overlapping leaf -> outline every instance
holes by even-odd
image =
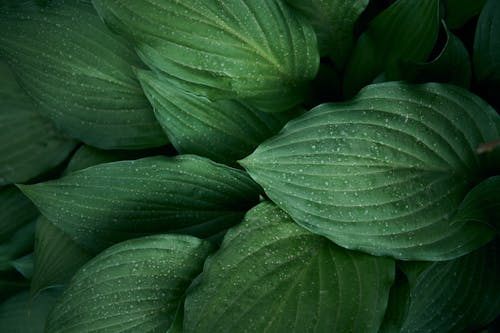
[[[361,88],[401,60],[417,62],[424,62],[430,54],[437,39],[439,28],[439,0],[398,0],[374,19],[369,25],[366,31],[359,38],[347,65],[344,83],[344,92],[348,97],[352,96]]]
[[[165,332],[173,323],[177,310],[183,301],[185,290],[202,269],[204,260],[211,250],[209,243],[190,236],[180,235],[155,235],[123,242],[108,249],[86,264],[74,277],[59,302],[49,316],[47,327],[47,332],[55,333],[68,331],[75,332],[103,331],[110,332]]]
[[[26,2],[11,11],[7,10],[0,12],[0,54],[4,56],[11,65],[29,95],[37,101],[46,116],[50,117],[58,126],[72,136],[94,146],[105,148],[136,148],[158,146],[166,143],[166,138],[155,120],[151,108],[136,79],[131,66],[140,66],[137,56],[125,41],[119,39],[110,32],[101,21],[90,4],[74,0],[54,0],[46,7],[41,9],[31,2]],[[39,125],[32,129],[43,133],[45,129]]]
[[[31,285],[31,293],[36,293],[41,290],[50,287],[66,284],[78,269],[89,260],[93,257],[90,254],[83,250],[80,246],[61,230],[53,225],[45,217],[40,217],[37,222],[35,238],[34,270]]]
[[[41,116],[35,102],[21,89],[6,62],[0,61],[0,186],[12,183],[27,181],[47,171],[64,160],[76,145],[75,141],[60,133],[49,120]]]
[[[377,332],[383,317],[390,289],[394,276],[394,262],[387,258],[379,258],[341,248],[322,237],[311,233],[299,227],[282,211],[270,202],[264,202],[248,212],[243,223],[228,232],[219,251],[207,260],[203,272],[188,293],[185,304],[184,327],[185,332],[361,332]]]
[[[313,26],[318,38],[318,46],[322,55],[328,55],[336,65],[338,69],[342,69],[347,60],[354,43],[354,29],[356,21],[367,6],[370,1],[367,0],[287,0],[285,1],[307,17]]]
[[[0,326],[3,332],[14,333],[41,333],[46,332],[45,327],[46,319],[49,312],[51,310],[60,294],[60,290],[55,289],[45,291],[33,298],[28,291],[23,291],[17,294],[0,304]]]
[[[0,243],[9,240],[13,233],[21,227],[33,221],[39,214],[37,209],[23,193],[13,186],[0,187]]]
[[[205,97],[189,93],[176,87],[172,82],[164,79],[152,72],[140,71],[138,76],[147,96],[154,107],[156,117],[166,132],[171,142],[180,153],[196,154],[210,158],[215,161],[231,164],[247,155],[252,151],[263,141],[278,132],[288,120],[299,114],[298,110],[278,113],[265,113],[235,100],[225,100],[211,101]]]
[[[63,178],[33,185],[19,185],[21,189],[39,208],[43,215],[85,249],[92,252],[101,250],[119,241],[155,232],[167,232],[186,233],[201,237],[215,236],[234,224],[239,223],[247,209],[253,206],[258,200],[259,188],[247,175],[238,170],[215,163],[207,159],[190,155],[169,158],[161,156],[141,159],[133,161],[125,161],[102,164],[72,173]]]
[[[13,265],[13,261],[18,258],[30,252],[32,252],[34,244],[34,239],[35,223],[34,221],[21,227],[12,234],[9,240],[4,242],[0,244],[0,271],[7,271],[15,268]]]
[[[150,66],[171,77],[179,79],[188,86],[187,90],[195,89],[199,93],[203,92],[212,98],[234,99],[233,98],[245,99],[267,111],[281,111],[299,104],[304,96],[307,81],[312,80],[316,73],[319,61],[316,39],[313,29],[307,21],[293,12],[280,1],[231,0],[227,1],[209,0],[176,1],[170,0],[160,2],[149,0],[93,0],[94,5],[102,18],[112,29],[134,41],[137,50],[143,60]]]
[[[497,278],[500,274],[499,247],[499,242],[495,241],[477,251],[456,260],[440,263],[434,263],[418,276],[415,286],[411,290],[411,301],[407,318],[401,330],[402,333],[421,332],[465,333],[478,331],[500,315],[500,285]]]
[[[492,84],[496,87],[500,87],[500,2],[495,0],[488,0],[481,13],[477,26],[474,42],[474,66],[476,78],[482,82]]]
[[[409,85],[398,82],[367,86],[352,102],[324,104],[289,122],[279,135],[261,144],[254,153],[240,162],[274,202],[291,215],[296,222],[314,232],[326,236],[343,247],[358,249],[377,255],[387,255],[402,259],[427,260],[446,260],[468,253],[492,239],[494,232],[491,227],[474,219],[453,219],[467,193],[481,176],[482,166],[475,149],[482,143],[491,141],[500,137],[496,123],[499,119],[497,113],[479,98],[458,87],[439,84]]]

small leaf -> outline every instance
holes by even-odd
[[[477,25],[474,42],[474,64],[475,74],[478,81],[488,84],[492,84],[496,87],[500,87],[500,41],[498,37],[500,34],[500,2],[496,0],[489,0],[485,5],[480,15]]]
[[[332,59],[336,66],[337,70],[342,69],[346,62],[354,43],[354,27],[360,15],[368,5],[369,0],[286,0],[286,2],[296,9],[307,18],[313,26],[318,38],[318,42],[321,55],[327,55]]]
[[[23,256],[19,258],[12,261],[11,263],[14,268],[22,275],[27,279],[31,279],[33,276],[33,269],[34,265],[33,260],[33,253],[29,253],[29,254]]]
[[[235,100],[225,100],[211,101],[205,97],[192,94],[178,88],[170,81],[163,79],[152,72],[144,71],[139,71],[138,76],[147,96],[154,107],[155,114],[174,147],[182,154],[195,154],[210,158],[215,161],[232,165],[238,160],[252,152],[261,142],[275,134],[284,126],[287,121],[299,114],[298,110],[278,113],[264,113]]]
[[[371,83],[373,79],[393,66],[400,60],[419,62],[426,61],[433,48],[438,36],[440,19],[439,14],[439,0],[398,0],[380,14],[369,24],[367,29],[358,39],[346,68],[344,86],[344,92],[346,96],[351,97],[361,88],[367,84]]]
[[[185,291],[192,279],[200,273],[205,259],[212,249],[209,243],[190,236],[180,235],[156,235],[127,241],[111,247],[100,254],[85,265],[74,277],[58,303],[49,316],[46,332],[56,333],[61,332],[103,332],[165,332],[174,321],[176,310],[183,301]]]
[[[307,82],[313,79],[318,69],[319,58],[315,33],[305,18],[297,15],[280,1],[229,0],[223,1],[213,0],[169,1],[135,0],[93,0],[94,5],[102,19],[115,31],[133,41],[139,55],[150,67],[187,84],[187,90],[206,93],[209,98],[244,99],[266,111],[284,111],[300,103],[303,99]]]
[[[31,298],[29,291],[23,291],[17,294],[0,304],[0,326],[3,332],[14,333],[41,333],[45,332],[45,326],[47,315],[54,305],[61,292],[59,289],[52,289],[43,292],[35,297]]]
[[[90,4],[77,1],[56,0],[42,9],[29,1],[15,10],[0,12],[0,54],[11,64],[21,83],[28,93],[39,104],[43,114],[52,119],[56,125],[70,135],[96,147],[111,149],[116,148],[128,149],[159,146],[166,143],[166,138],[154,118],[152,110],[137,81],[131,66],[142,66],[133,50],[122,40],[112,34],[101,21]]]
[[[40,217],[37,221],[37,226],[35,236],[34,272],[31,284],[31,292],[34,294],[45,288],[62,285],[66,284],[81,266],[93,257],[85,251],[67,235],[58,228],[53,225],[44,217]]]
[[[466,254],[490,241],[494,236],[493,230],[483,222],[454,220],[453,215],[468,192],[482,176],[482,164],[476,152],[477,145],[500,137],[496,124],[499,118],[496,111],[476,96],[458,87],[439,84],[410,85],[399,83],[387,83],[368,86],[351,102],[323,104],[288,123],[278,135],[262,143],[254,153],[240,162],[271,199],[301,225],[311,231],[327,237],[343,247],[362,250],[375,255],[385,255],[406,260],[447,260]]]
[[[32,251],[34,246],[34,239],[35,223],[33,220],[32,222],[22,226],[12,234],[9,240],[0,244],[0,271],[10,270],[14,268],[12,262],[16,259]]]
[[[448,26],[452,29],[456,29],[461,27],[469,20],[480,12],[487,0],[446,0],[444,1],[445,7],[445,19]]]
[[[446,262],[434,263],[418,277],[416,284],[411,291],[411,302],[408,315],[401,331],[402,333],[421,332],[464,333],[475,332],[495,319],[500,313],[500,285],[497,280],[500,273],[499,241],[495,241],[490,244],[472,253],[458,259]]]
[[[13,186],[6,186],[4,187],[0,187],[0,243],[8,241],[15,231],[34,220],[39,214],[38,210],[20,190]]]
[[[31,98],[21,89],[6,62],[0,61],[0,182],[0,186],[18,182],[25,182],[51,169],[63,161],[76,146],[76,142],[57,131],[53,124],[38,113],[39,109]]]
[[[389,73],[393,75],[387,75],[390,80],[403,80],[415,83],[434,82],[449,83],[464,87],[469,89],[472,74],[471,63],[469,54],[462,41],[445,27],[447,38],[446,44],[436,58],[429,62],[421,63],[402,61],[394,68],[395,73]]]
[[[34,185],[19,185],[23,192],[37,205],[44,216],[86,250],[95,253],[119,241],[152,233],[165,232],[186,233],[201,237],[211,237],[223,232],[229,227],[241,221],[247,209],[253,206],[258,200],[259,188],[246,174],[238,170],[215,163],[207,159],[189,155],[169,158],[161,156],[141,159],[133,161],[125,161],[102,164],[72,173],[63,178]]]
[[[377,332],[384,314],[391,284],[394,278],[394,263],[391,259],[371,256],[338,247],[324,238],[306,231],[295,224],[288,215],[271,203],[264,202],[249,211],[243,223],[228,232],[219,251],[207,260],[202,274],[188,291],[185,304],[184,329],[185,333],[196,332],[357,332],[363,333]]]

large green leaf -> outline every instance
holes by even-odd
[[[368,5],[369,0],[287,0],[285,1],[303,14],[311,23],[317,35],[320,52],[323,55],[328,55],[333,61],[338,69],[342,69],[350,53],[354,43],[354,32],[355,24],[360,15]]]
[[[477,26],[474,42],[474,68],[476,77],[478,81],[495,85],[496,88],[500,87],[500,2],[496,0],[489,0],[486,4],[481,12]]]
[[[460,27],[464,25],[467,21],[480,12],[487,0],[444,0],[445,8],[445,18],[448,25],[451,29],[455,29]]]
[[[241,171],[215,163],[207,159],[191,155],[170,158],[161,156],[141,159],[133,161],[125,161],[102,164],[72,173],[63,178],[33,185],[19,185],[21,189],[39,208],[43,215],[85,249],[93,252],[102,250],[110,245],[123,240],[151,233],[162,232],[186,233],[201,237],[210,237],[222,232],[227,228],[241,221],[247,209],[253,206],[258,200],[259,188],[246,174]]]
[[[212,249],[209,243],[190,236],[180,235],[155,235],[123,242],[108,249],[86,264],[74,277],[58,303],[49,316],[46,331],[51,333],[66,332],[165,332],[173,323],[177,310],[182,304],[186,288],[202,269],[204,260]]]
[[[212,101],[204,97],[190,93],[178,88],[169,81],[162,78],[152,72],[140,71],[138,76],[147,96],[154,107],[155,115],[167,134],[171,142],[180,153],[196,154],[210,158],[214,161],[231,164],[252,152],[261,142],[275,134],[284,126],[287,121],[299,114],[298,110],[278,113],[267,113],[259,111],[245,104],[235,100],[224,100]]]
[[[341,246],[360,250],[377,255],[388,255],[399,259],[428,260],[446,260],[466,254],[491,240],[494,235],[493,229],[474,220],[456,220],[452,217],[469,190],[481,176],[482,166],[475,150],[481,143],[500,138],[496,123],[499,119],[495,111],[478,97],[458,87],[440,84],[409,85],[401,83],[386,83],[366,87],[354,100],[342,103],[323,104],[288,123],[279,135],[261,144],[254,153],[240,162],[264,189],[268,196],[290,215],[299,224],[316,233],[326,236]]]
[[[280,1],[228,0],[155,1],[149,0],[93,0],[94,5],[102,18],[113,30],[125,36],[133,41],[139,54],[148,65],[171,77],[180,79],[198,92],[204,91],[209,97],[231,99],[235,98],[244,99],[268,111],[282,111],[299,104],[304,96],[306,82],[314,78],[318,68],[319,60],[315,33],[305,18],[297,15]]]
[[[58,132],[52,123],[40,115],[34,102],[20,87],[10,69],[5,62],[0,60],[0,186],[7,184],[27,181],[47,171],[61,162],[66,158],[76,145],[75,141]]]
[[[228,232],[219,251],[207,260],[202,274],[188,291],[185,304],[184,325],[185,332],[356,332],[364,333],[377,332],[383,318],[389,294],[389,290],[394,278],[394,263],[391,259],[371,256],[341,248],[322,237],[311,233],[293,223],[289,216],[272,203],[264,202],[249,211],[243,223]]]
[[[29,291],[23,291],[13,296],[0,304],[0,325],[2,332],[9,333],[41,333],[46,332],[45,325],[48,313],[54,305],[61,292],[57,289],[51,289],[40,294],[33,298],[30,295]]]
[[[140,66],[137,56],[127,44],[113,35],[100,20],[91,5],[77,0],[54,0],[42,10],[30,1],[11,11],[7,10],[0,12],[0,54],[6,58],[19,78],[24,89],[38,102],[44,115],[50,117],[58,126],[74,137],[94,146],[105,148],[137,148],[163,145],[167,140],[155,119],[151,108],[141,89],[131,66]],[[43,132],[43,128],[35,127],[38,131]]]
[[[344,84],[344,93],[348,96],[352,96],[361,88],[372,81],[380,74],[390,69],[401,60],[417,62],[422,62],[426,61],[432,50],[437,39],[440,21],[439,12],[439,0],[398,0],[374,19],[358,40],[346,68]]]
[[[67,283],[80,267],[93,257],[90,254],[83,250],[80,246],[61,230],[51,224],[45,217],[40,217],[37,221],[35,236],[34,269],[31,285],[32,294],[48,287],[63,285]]]
[[[435,263],[419,275],[415,285],[411,291],[411,301],[407,318],[401,331],[402,333],[423,332],[462,333],[476,332],[500,315],[500,286],[498,278],[500,274],[500,259],[499,242],[495,241],[479,250],[458,259],[441,263]]]
[[[39,214],[37,209],[23,193],[13,186],[0,187],[0,243],[9,240],[13,233],[21,227],[33,221]]]

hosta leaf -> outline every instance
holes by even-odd
[[[21,227],[34,220],[39,214],[37,209],[23,193],[13,186],[0,187],[0,243],[8,241],[13,233]]]
[[[477,80],[486,83],[493,84],[498,88],[500,84],[500,2],[495,0],[488,0],[480,14],[474,41],[474,67]]]
[[[3,332],[14,333],[41,333],[45,332],[45,325],[47,316],[60,294],[60,290],[56,289],[52,289],[43,292],[35,297],[31,298],[29,291],[23,291],[13,296],[0,304],[0,326]]]
[[[262,141],[275,134],[294,116],[300,113],[296,110],[278,113],[265,113],[235,100],[224,100],[212,101],[202,96],[192,94],[178,88],[168,81],[151,72],[141,71],[138,76],[147,96],[154,107],[155,115],[167,134],[170,141],[180,153],[196,154],[210,158],[215,161],[232,164],[252,152]]]
[[[63,173],[66,174],[92,166],[99,164],[117,161],[128,160],[133,160],[150,156],[158,155],[164,152],[169,152],[164,147],[151,149],[139,150],[103,150],[87,145],[83,145],[75,152]]]
[[[14,268],[23,276],[27,279],[31,279],[33,275],[33,269],[34,265],[33,260],[33,253],[29,253],[29,254],[23,256],[12,261],[11,263]]]
[[[470,254],[455,260],[439,263],[435,263],[426,270],[419,276],[415,286],[411,291],[411,301],[408,315],[401,331],[402,333],[419,332],[427,332],[460,333],[476,332],[485,326],[500,314],[500,285],[497,278],[500,274],[499,247],[500,242],[496,241]]]
[[[400,333],[401,328],[407,316],[409,307],[410,297],[410,286],[407,278],[404,273],[403,273],[398,270],[396,272],[396,277],[390,291],[387,309],[385,313],[384,319],[378,333]]]
[[[254,153],[240,162],[263,188],[267,195],[283,209],[299,224],[314,232],[325,236],[342,246],[378,255],[388,255],[399,259],[428,260],[446,260],[466,254],[491,240],[494,235],[493,230],[485,224],[469,220],[454,220],[453,215],[468,192],[481,176],[481,164],[475,148],[500,136],[496,123],[499,117],[492,108],[476,96],[458,87],[439,84],[410,85],[399,83],[386,83],[366,87],[354,100],[343,103],[323,104],[288,123],[279,135],[261,144]]]
[[[38,102],[44,115],[50,117],[59,127],[75,137],[91,145],[103,148],[136,148],[158,146],[165,143],[166,139],[155,119],[150,106],[142,91],[131,66],[141,66],[132,49],[123,41],[111,33],[100,20],[91,5],[74,0],[54,0],[42,10],[30,1],[12,11],[0,12],[0,52],[12,66],[22,85],[31,96]]]
[[[470,57],[468,52],[461,40],[445,27],[447,41],[443,48],[436,58],[429,62],[423,63],[419,63],[403,61],[398,64],[395,68],[395,72],[392,76],[388,75],[389,79],[404,80],[414,83],[434,82],[449,83],[464,87],[469,89],[472,74]]]
[[[461,27],[471,18],[479,13],[486,2],[486,0],[476,0],[472,1],[468,0],[444,0],[445,8],[445,17],[447,24],[451,29],[455,29]]]
[[[93,257],[85,251],[67,235],[58,228],[53,225],[44,217],[40,217],[37,222],[35,237],[34,270],[31,286],[32,293],[35,293],[43,289],[48,287],[66,284],[78,269],[89,260]]]
[[[189,155],[169,158],[161,156],[141,159],[133,161],[125,161],[102,164],[75,172],[63,178],[33,185],[25,185],[19,186],[23,191],[39,208],[43,215],[85,249],[92,252],[99,251],[119,241],[155,232],[165,232],[186,233],[201,237],[210,237],[222,232],[227,228],[240,222],[246,210],[254,205],[258,199],[259,188],[245,173],[213,162],[207,159]]]
[[[391,259],[371,256],[341,248],[322,237],[311,233],[293,223],[289,216],[271,203],[265,201],[248,212],[243,223],[228,232],[219,251],[207,260],[202,274],[186,295],[184,332],[377,332],[385,311],[390,288],[394,277],[394,263]]]
[[[14,268],[12,265],[12,261],[32,251],[34,246],[34,237],[35,223],[34,221],[19,228],[16,232],[12,234],[10,239],[0,244],[0,271],[10,270]]]
[[[439,28],[439,0],[398,0],[374,19],[368,26],[367,30],[358,39],[346,68],[344,87],[344,93],[348,96],[352,96],[361,88],[370,82],[380,74],[389,69],[401,60],[417,62],[424,62],[430,54],[437,39]]]
[[[69,332],[165,332],[173,322],[178,308],[183,302],[185,290],[202,269],[204,260],[212,249],[208,242],[184,235],[156,235],[127,241],[116,245],[104,251],[84,266],[74,277],[58,303],[49,316],[47,327],[47,333]]]
[[[306,82],[314,78],[319,62],[316,38],[312,28],[305,18],[297,15],[280,1],[231,0],[227,1],[209,0],[176,1],[128,0],[93,0],[94,5],[102,18],[111,28],[133,41],[139,54],[147,64],[169,76],[182,80],[200,92],[204,91],[209,97],[228,99],[236,98],[249,100],[254,104],[269,111],[282,111],[300,103],[304,95]]]
[[[341,69],[344,65],[351,51],[354,41],[354,28],[358,18],[368,5],[370,0],[286,0],[286,2],[302,13],[311,23],[317,35],[318,39],[319,48],[322,55],[328,55],[337,66],[337,69]]]
[[[76,145],[75,141],[58,132],[52,123],[40,115],[34,102],[19,86],[13,74],[5,62],[0,61],[0,180],[0,186],[18,182],[25,182],[47,171],[61,162],[66,158]]]

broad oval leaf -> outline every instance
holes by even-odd
[[[34,270],[31,285],[31,291],[34,295],[43,289],[55,286],[65,285],[82,265],[93,257],[84,250],[66,234],[58,228],[50,223],[47,219],[42,216],[37,221],[35,236],[34,265]]]
[[[474,42],[474,68],[476,77],[478,81],[489,84],[494,84],[496,88],[500,86],[500,2],[495,0],[489,0],[485,5],[480,15],[477,25]]]
[[[319,59],[315,34],[309,22],[286,7],[282,1],[226,0],[157,1],[147,0],[93,0],[94,5],[102,18],[111,28],[133,41],[140,56],[149,66],[169,76],[180,80],[213,98],[234,99],[245,99],[267,111],[280,111],[288,109],[300,103],[304,96],[306,82],[313,79],[318,69]]]
[[[367,29],[359,38],[354,48],[346,68],[344,84],[344,92],[346,96],[351,97],[362,87],[372,82],[378,75],[383,73],[401,60],[417,62],[425,62],[430,54],[437,39],[440,21],[439,12],[439,0],[398,0],[374,19],[369,25]]]
[[[328,55],[336,65],[337,70],[341,70],[344,66],[350,53],[354,43],[354,31],[355,25],[359,17],[368,5],[369,0],[287,0],[285,1],[309,19],[317,35],[318,39],[319,48],[322,55]]]
[[[471,187],[480,179],[482,165],[475,149],[482,143],[498,139],[500,135],[495,122],[499,121],[496,112],[478,97],[458,87],[440,84],[411,85],[400,83],[386,83],[366,87],[354,100],[343,103],[323,104],[288,123],[279,135],[261,144],[254,153],[240,162],[274,202],[291,215],[295,221],[309,230],[327,237],[343,247],[362,250],[375,255],[386,255],[405,260],[446,260],[468,253],[492,239],[494,232],[486,224],[468,220],[454,221],[453,215]]]
[[[400,333],[434,332],[453,333],[462,333],[477,332],[500,315],[500,285],[497,280],[500,275],[500,252],[498,240],[474,252],[458,259],[441,263],[433,263],[430,267],[420,274],[410,294],[411,301],[407,318]]]
[[[372,256],[340,248],[321,236],[313,234],[293,223],[289,216],[271,203],[265,201],[248,212],[243,223],[228,232],[221,247],[205,264],[204,271],[188,291],[185,304],[184,332],[358,332],[362,333],[377,332],[383,318],[391,285],[394,277],[394,263],[391,259]]]
[[[9,240],[13,233],[20,228],[36,219],[39,214],[38,210],[26,196],[18,189],[12,185],[11,186],[0,187],[0,243]]]
[[[133,161],[124,161],[101,164],[78,171],[59,179],[33,185],[18,185],[22,190],[39,208],[43,215],[85,249],[92,252],[97,252],[117,242],[142,235],[160,232],[186,233],[201,237],[211,237],[223,232],[229,227],[241,221],[247,209],[253,206],[258,200],[259,188],[244,172],[215,163],[207,159],[190,155],[184,155],[177,157],[167,157],[161,156],[145,158]]]
[[[0,180],[0,186],[18,182],[25,182],[51,169],[63,161],[76,146],[77,142],[57,131],[55,127],[50,121],[39,114],[39,109],[34,102],[22,89],[18,84],[12,72],[5,62],[0,61]]]
[[[45,327],[46,321],[48,314],[54,305],[61,292],[59,289],[52,289],[43,292],[33,298],[28,291],[23,291],[18,293],[0,304],[0,326],[3,332],[14,333],[41,333],[46,332]]]
[[[0,52],[12,66],[22,85],[40,106],[41,111],[55,122],[57,126],[72,136],[94,146],[107,149],[120,148],[137,148],[159,146],[167,141],[159,125],[155,120],[152,110],[137,81],[132,67],[141,65],[136,55],[126,42],[113,35],[100,20],[95,11],[90,4],[72,0],[55,0],[41,10],[33,3],[27,1],[12,11],[7,10],[0,13]]]
[[[156,117],[168,136],[170,141],[181,154],[195,154],[207,157],[215,161],[232,165],[238,160],[252,152],[261,142],[275,134],[284,126],[286,122],[299,114],[298,110],[276,113],[265,113],[236,100],[224,100],[212,101],[203,96],[195,95],[178,88],[170,81],[163,79],[152,72],[144,71],[138,71],[138,77],[149,100],[154,107]]]
[[[191,281],[201,272],[205,259],[212,249],[210,243],[190,236],[180,235],[155,235],[123,242],[106,250],[85,265],[74,277],[57,304],[50,314],[47,323],[47,332],[55,333],[68,331],[75,332],[103,331],[110,332],[165,332],[173,323],[177,310],[182,304],[185,292]]]

